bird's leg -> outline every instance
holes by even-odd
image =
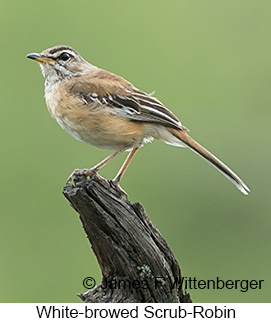
[[[126,192],[120,187],[119,183],[123,175],[130,163],[133,157],[140,147],[141,146],[137,147],[136,147],[131,150],[123,164],[116,176],[111,182],[120,193],[122,195],[128,198],[128,196]]]
[[[68,178],[68,182],[71,182],[75,176],[83,176],[81,175],[88,176],[92,176],[96,174],[99,170],[111,161],[118,155],[129,148],[125,146],[116,151],[112,154],[107,157],[95,166],[90,169],[75,169],[72,173]]]

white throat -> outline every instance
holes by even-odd
[[[45,79],[45,94],[46,94],[52,91],[53,87],[64,79],[63,71],[59,70],[62,69],[64,70],[64,68],[60,66],[53,66],[50,64],[40,64],[41,70],[42,73]],[[74,75],[70,72],[66,70],[65,71],[65,79],[67,79],[73,76]]]

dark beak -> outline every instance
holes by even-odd
[[[30,59],[32,59],[40,63],[47,63],[52,62],[56,63],[57,62],[53,59],[45,56],[38,53],[31,53],[26,56],[26,57]]]
[[[40,58],[41,58],[41,54],[37,53],[31,53],[29,54],[25,57],[36,60]]]

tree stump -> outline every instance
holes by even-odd
[[[93,289],[78,295],[86,303],[119,302],[139,303],[162,302],[192,302],[189,294],[182,290],[182,279],[180,267],[168,245],[155,226],[140,203],[133,203],[122,198],[110,183],[97,174],[89,179],[83,176],[76,176],[73,184],[67,183],[62,191],[64,195],[79,214],[85,231],[101,269],[103,278],[102,282]]]

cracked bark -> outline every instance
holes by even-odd
[[[98,176],[94,176],[89,179],[83,176],[77,176],[74,180],[74,184],[67,183],[63,190],[63,194],[69,201],[72,207],[77,211],[102,272],[103,280],[93,289],[78,295],[85,302],[95,303],[108,302],[135,302],[139,303],[154,302],[192,302],[189,294],[183,291],[181,284],[182,277],[179,265],[168,245],[155,226],[140,203],[133,203],[122,198],[109,182]]]

